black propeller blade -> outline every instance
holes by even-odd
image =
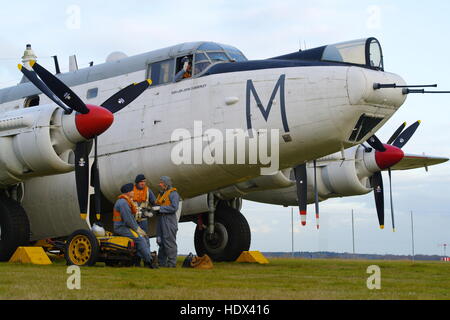
[[[422,121],[418,121],[404,130],[406,123],[404,123],[396,130],[387,143],[401,149],[405,146],[414,134],[418,128]],[[374,189],[378,217],[381,227],[382,223],[384,226],[384,204],[383,185],[382,176],[381,172],[376,172],[372,178],[372,182]],[[392,177],[392,172],[391,168],[388,168],[389,181],[390,193],[390,200],[391,212],[392,226],[394,233],[395,231],[394,207],[393,205]],[[384,152],[379,150],[373,146],[377,151]],[[379,144],[376,141],[375,144]]]
[[[80,113],[85,114],[89,113],[89,110],[81,99],[67,86],[55,76],[44,68],[34,61],[31,61],[30,64],[33,69],[36,73],[54,94],[69,107],[74,110]]]
[[[380,152],[382,152],[386,151],[386,149],[381,141],[374,135],[368,139],[367,142],[371,147]]]
[[[76,145],[75,152],[75,173],[77,193],[78,200],[80,209],[80,213],[83,219],[86,219],[88,208],[89,184],[89,160],[90,142],[86,141],[87,142],[81,142]]]
[[[297,196],[302,225],[306,225],[307,202],[307,171],[306,164],[302,164],[294,168],[294,173],[296,182]]]
[[[53,101],[64,110],[68,113],[72,111],[54,94],[42,80],[38,78],[35,72],[29,70],[25,67],[20,64],[18,66],[19,69],[29,81],[35,85],[39,90]]]
[[[372,180],[372,185],[374,190],[374,194],[379,224],[381,229],[384,229],[384,192],[383,181],[381,172],[377,172],[373,175]]]
[[[400,134],[395,140],[392,145],[401,149],[402,148],[403,148],[413,135],[416,131],[421,123],[421,121],[417,121]]]
[[[405,121],[394,133],[388,141],[387,144],[391,145],[398,137],[402,132],[406,126],[407,123]]]
[[[110,112],[115,113],[119,111],[125,107],[133,101],[147,89],[151,85],[152,81],[148,79],[136,84],[132,84],[126,87],[115,94],[100,105],[110,111]]]

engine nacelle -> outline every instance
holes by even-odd
[[[368,174],[366,167],[360,160],[363,159],[364,149],[362,148],[351,148],[345,152],[345,160],[331,162],[322,168],[320,176],[323,183],[324,190],[319,190],[319,194],[322,198],[339,197],[361,195],[366,194],[372,191],[369,178],[372,174]],[[313,187],[313,182],[312,175],[308,175],[308,186]],[[313,174],[313,172],[308,172],[308,174]]]
[[[75,157],[74,153],[75,143],[84,139],[76,130],[74,114],[66,115],[61,109],[54,105],[44,105],[35,107],[16,110],[6,113],[0,117],[0,187],[5,187],[13,185],[32,177],[65,173],[74,170]]]
[[[320,159],[317,166],[317,188],[320,201],[337,197],[353,196],[366,194],[372,191],[370,179],[374,172],[381,170],[376,166],[375,157],[375,151],[366,152],[363,147],[358,146],[353,148],[347,149],[343,158],[341,153],[336,153]],[[244,199],[260,202],[288,206],[293,206],[298,205],[294,173],[292,169],[289,171],[285,171],[284,175],[290,178],[292,185],[291,187],[273,190],[267,190],[249,193],[243,196]],[[314,186],[314,167],[312,162],[307,163],[307,203],[314,203],[315,199]]]
[[[252,179],[218,190],[216,194],[220,199],[227,200],[242,197],[243,195],[254,192],[268,190],[273,189],[286,188],[295,185],[295,181],[290,180],[290,169],[279,171],[273,175],[265,175]]]
[[[183,216],[196,214],[200,213],[204,213],[209,211],[208,202],[208,194],[204,194],[190,199],[183,200],[183,205],[181,215]]]
[[[205,194],[192,198],[183,200],[183,204],[181,214],[181,216],[193,215],[203,213],[209,212],[209,194]],[[238,210],[240,210],[242,206],[242,198],[234,198],[227,201],[230,206]]]

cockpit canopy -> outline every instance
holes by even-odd
[[[350,41],[326,46],[323,52],[321,60],[326,61],[349,63],[359,65],[364,65],[364,66],[380,70],[384,70],[382,50],[380,44],[376,38],[369,38],[367,39],[363,39]]]
[[[200,73],[213,64],[219,62],[229,62],[234,61],[238,62],[247,61],[247,58],[243,55],[241,51],[236,48],[232,46],[210,42],[206,42],[198,47],[195,52],[194,57],[194,75]]]
[[[356,65],[376,70],[384,71],[384,66],[382,50],[379,41],[375,38],[371,37],[371,38],[362,39],[344,42],[339,43],[306,50],[274,58],[274,59],[287,60],[308,60],[328,62],[333,62],[347,64]]]
[[[153,86],[180,81],[191,77],[195,77],[205,72],[210,66],[226,62],[238,62],[247,61],[247,59],[240,50],[232,46],[211,42],[189,42],[161,49],[145,54],[147,66],[147,77],[153,80]]]

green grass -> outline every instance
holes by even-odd
[[[284,259],[271,259],[270,265],[264,265],[237,263],[215,263],[212,270],[185,269],[180,267],[181,261],[179,258],[179,267],[175,269],[112,268],[99,264],[94,267],[82,267],[81,272],[81,290],[67,290],[66,283],[68,275],[64,261],[56,261],[52,266],[43,266],[0,263],[0,299],[185,299],[337,299],[450,299],[450,264],[441,262],[426,262],[390,261],[330,260]],[[368,290],[366,284],[368,275],[366,271],[369,265],[378,265],[381,269],[381,290]]]

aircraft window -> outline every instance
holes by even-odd
[[[210,58],[213,62],[220,61],[229,61],[229,58],[225,53],[221,52],[209,52],[207,53]]]
[[[198,74],[205,70],[210,64],[210,62],[208,61],[204,61],[202,62],[197,62],[195,63],[194,74]]]
[[[174,60],[172,59],[154,63],[150,66],[149,72],[150,78],[153,82],[153,85],[166,84],[164,83],[172,82],[173,78],[174,70]]]
[[[175,81],[177,81],[176,82],[184,79],[192,77],[192,65],[193,55],[189,55],[185,56],[182,56],[178,58],[177,57]],[[185,65],[186,64],[187,64],[187,68],[186,70],[184,69]]]
[[[220,46],[215,43],[205,43],[198,47],[198,50],[203,51],[221,51],[223,50]]]
[[[370,40],[369,49],[369,58],[370,64],[371,66],[382,70],[383,68],[383,58],[380,44],[379,43],[376,39],[372,39]]]
[[[197,60],[195,61],[209,60],[207,56],[203,53],[196,53],[195,59]]]
[[[369,38],[367,39],[363,39],[340,43],[332,45],[328,45],[323,52],[322,57],[322,61],[327,61],[347,63],[365,66],[380,70],[383,70],[383,59],[381,47],[378,41],[374,38]]]
[[[364,65],[366,64],[366,59],[365,50],[366,38],[361,40],[351,41],[327,46],[323,53],[322,60],[331,61],[351,63],[355,64]]]
[[[98,96],[98,88],[92,88],[87,91],[87,99],[91,99],[94,98]]]
[[[231,56],[231,58],[238,62],[247,61],[247,60],[240,52],[234,51],[230,51],[226,52]]]

